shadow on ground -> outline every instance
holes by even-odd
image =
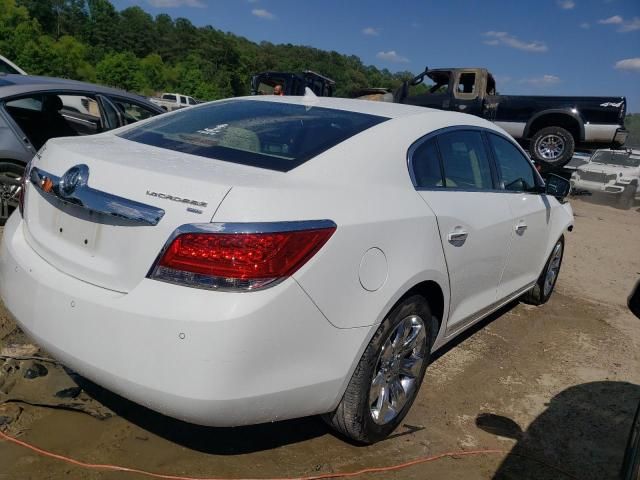
[[[544,412],[539,416],[523,431],[517,423],[507,417],[490,413],[481,413],[476,419],[476,425],[484,431],[501,436],[516,439],[517,443],[495,473],[493,480],[552,480],[567,478],[603,480],[617,478],[622,464],[626,444],[636,408],[640,399],[640,386],[624,382],[603,381],[583,384],[566,389],[551,399]],[[570,475],[564,475],[547,465],[555,466]],[[536,462],[531,459],[540,460],[548,465]]]

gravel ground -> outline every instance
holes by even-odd
[[[43,363],[46,373],[32,361],[0,361],[0,429],[38,446],[91,463],[111,463],[174,475],[265,478],[345,471],[404,462],[422,456],[462,450],[497,449],[505,453],[474,456],[456,456],[414,466],[402,471],[363,475],[368,479],[595,479],[615,479],[633,414],[640,397],[640,322],[625,310],[626,297],[640,274],[640,209],[623,211],[577,199],[572,201],[576,215],[576,229],[568,238],[564,263],[555,295],[547,305],[538,308],[515,303],[485,321],[436,356],[414,406],[400,429],[388,440],[369,447],[354,446],[333,435],[317,417],[252,427],[221,429],[198,427],[163,417],[71,376],[55,365]],[[0,479],[97,479],[144,478],[137,474],[91,471],[41,457],[25,449],[0,441]],[[28,339],[0,311],[0,347],[28,352]]]

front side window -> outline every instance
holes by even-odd
[[[460,130],[439,135],[437,139],[443,165],[445,186],[448,188],[489,190],[494,188],[490,164],[484,145],[482,135],[479,131],[465,130]]]
[[[503,187],[506,190],[520,192],[531,192],[535,191],[537,186],[532,165],[516,147],[510,142],[503,138],[493,134],[489,134],[490,141]]]
[[[198,103],[191,97],[189,97],[188,100],[189,105],[195,105]]]
[[[249,165],[280,171],[288,171],[355,135],[386,120],[386,117],[332,109],[276,102],[249,100],[229,100],[197,106],[177,112],[169,116],[160,116],[146,123],[120,134],[124,139],[172,150],[224,161]]]

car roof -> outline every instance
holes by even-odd
[[[127,92],[123,90],[107,87],[90,83],[67,79],[27,75],[8,74],[0,75],[0,98],[5,98],[35,92],[51,90],[71,90],[96,93],[108,95],[113,95],[130,98],[146,104],[151,104],[145,97]]]
[[[250,101],[262,101],[295,104],[313,107],[329,108],[373,115],[389,118],[397,118],[428,113],[435,115],[446,113],[443,111],[424,107],[392,103],[388,102],[363,100],[361,99],[349,99],[333,97],[297,96],[257,95],[256,96],[238,97],[237,100]]]

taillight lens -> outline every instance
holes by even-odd
[[[241,290],[252,290],[263,288],[291,275],[309,260],[328,240],[337,228],[333,225],[329,227],[286,231],[259,233],[239,233],[195,232],[179,233],[164,251],[150,274],[150,278],[201,288]]]

